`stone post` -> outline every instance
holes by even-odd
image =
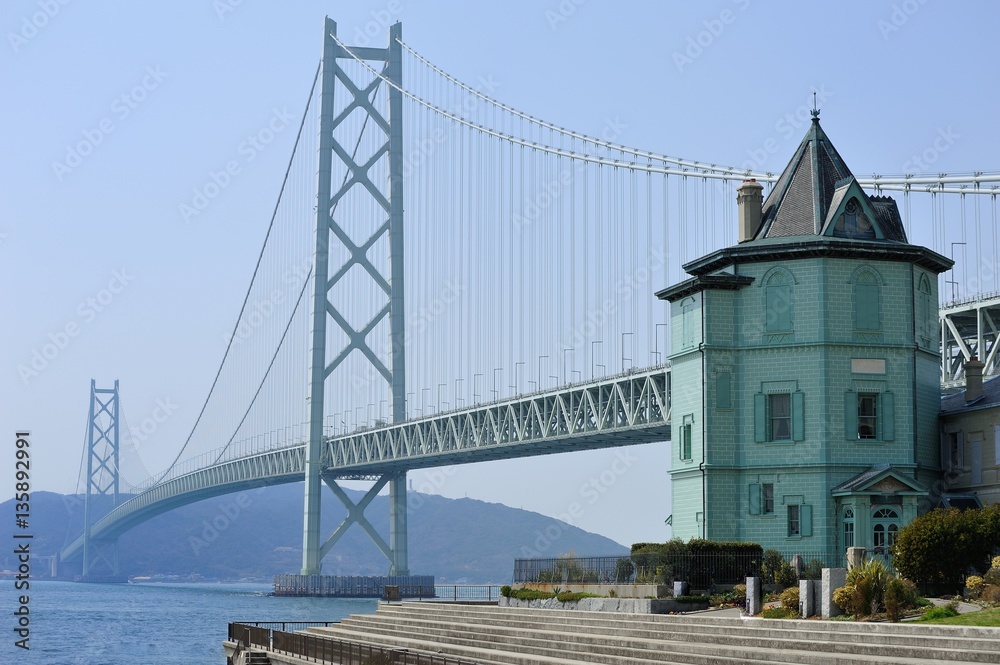
[[[802,555],[796,554],[791,558],[790,565],[794,569],[797,578],[801,576],[804,566],[804,561]]]
[[[822,571],[822,587],[820,600],[821,608],[821,618],[826,619],[842,614],[841,608],[834,603],[832,596],[834,590],[845,585],[847,570],[844,568],[824,568]]]
[[[850,570],[857,566],[863,565],[866,551],[864,547],[851,547],[847,549],[847,570]]]
[[[800,580],[799,585],[799,610],[801,618],[808,618],[815,614],[815,580]]]
[[[747,614],[752,616],[760,613],[763,609],[763,603],[761,577],[746,577],[746,604]]]

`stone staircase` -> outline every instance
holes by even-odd
[[[817,665],[959,665],[969,663],[1000,663],[1000,629],[902,624],[773,620],[714,616],[710,614],[678,615],[642,615],[554,610],[504,608],[492,606],[410,602],[380,606],[375,615],[353,615],[336,626],[311,628],[305,632],[386,647],[444,655],[490,665],[567,665],[583,663],[634,665],[650,663],[701,665],[759,665],[783,663]]]

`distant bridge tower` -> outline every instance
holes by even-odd
[[[327,16],[325,20],[319,128],[320,136],[318,175],[316,241],[310,367],[310,428],[306,453],[304,529],[302,575],[319,574],[321,560],[352,523],[359,523],[389,560],[391,575],[407,575],[406,470],[383,475],[360,503],[354,505],[338,485],[334,476],[324,473],[323,447],[325,379],[355,350],[361,352],[371,365],[391,386],[392,419],[397,422],[405,419],[404,311],[403,258],[402,96],[398,87],[402,81],[401,23],[390,27],[387,48],[346,47],[367,62],[384,63],[381,74],[390,85],[377,76],[369,85],[356,85],[337,61],[354,59],[338,42],[336,23]],[[388,298],[388,304],[360,329],[354,329],[329,296],[331,290],[356,265],[365,270]],[[367,173],[379,159],[358,165],[352,157],[352,146],[339,143],[334,134],[335,129],[358,108],[385,135],[385,142],[372,154],[388,156],[388,185]],[[366,240],[355,243],[337,220],[337,203],[357,184],[386,215],[386,220]],[[321,479],[348,508],[348,516],[324,544],[320,545],[320,511]],[[390,541],[387,545],[363,515],[364,508],[388,481],[390,488]],[[385,316],[390,317],[390,367],[386,367],[366,338]],[[368,260],[367,251],[384,233],[389,235],[389,275],[384,275]],[[327,349],[327,323],[331,320],[343,329],[349,340],[343,349]],[[351,256],[342,267],[329,267],[330,243],[341,243]],[[338,79],[353,98],[335,117],[334,90]],[[388,118],[371,103],[378,85],[387,85]],[[339,159],[349,175],[341,182],[333,182],[333,159]]]
[[[119,380],[115,380],[114,389],[99,389],[92,378],[87,434],[87,485],[84,510],[83,578],[114,577],[119,576],[118,540],[107,542],[92,538],[91,531],[94,522],[119,503],[119,421],[120,406],[119,393]]]

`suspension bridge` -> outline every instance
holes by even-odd
[[[133,482],[122,470],[135,452],[117,389],[92,388],[83,478],[89,507],[83,533],[60,552],[61,562],[81,561],[83,576],[117,575],[116,538],[138,523],[185,504],[243,489],[305,480],[302,575],[319,574],[322,560],[349,527],[358,523],[386,556],[391,574],[407,576],[406,472],[422,468],[670,440],[669,311],[652,292],[683,279],[685,263],[736,242],[735,189],[747,178],[772,187],[779,175],[660,154],[615,143],[613,130],[599,139],[532,116],[494,99],[486,84],[467,85],[432,63],[404,40],[400,23],[390,27],[386,48],[352,47],[339,39],[335,22],[325,20],[322,55],[306,99],[293,150],[237,320],[201,411],[168,469]],[[1000,291],[997,210],[1000,174],[972,171],[958,174],[873,174],[858,181],[873,194],[897,193],[909,243],[923,245],[957,261],[941,278],[942,384],[962,382],[964,361],[978,354],[996,374]],[[319,529],[319,500],[324,484],[344,502],[349,516],[325,541]],[[388,484],[391,499],[388,543],[366,520],[364,507]],[[346,479],[375,481],[363,499],[354,505],[337,483]]]

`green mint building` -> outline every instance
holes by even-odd
[[[788,553],[842,553],[846,547],[887,548],[900,528],[928,507],[928,490],[940,476],[938,416],[940,409],[938,274],[950,268],[952,261],[928,249],[909,244],[895,200],[866,195],[820,126],[817,112],[807,133],[765,202],[760,184],[746,180],[738,190],[739,243],[684,265],[691,278],[656,294],[670,303],[672,380],[672,524],[675,537],[751,541]]]

